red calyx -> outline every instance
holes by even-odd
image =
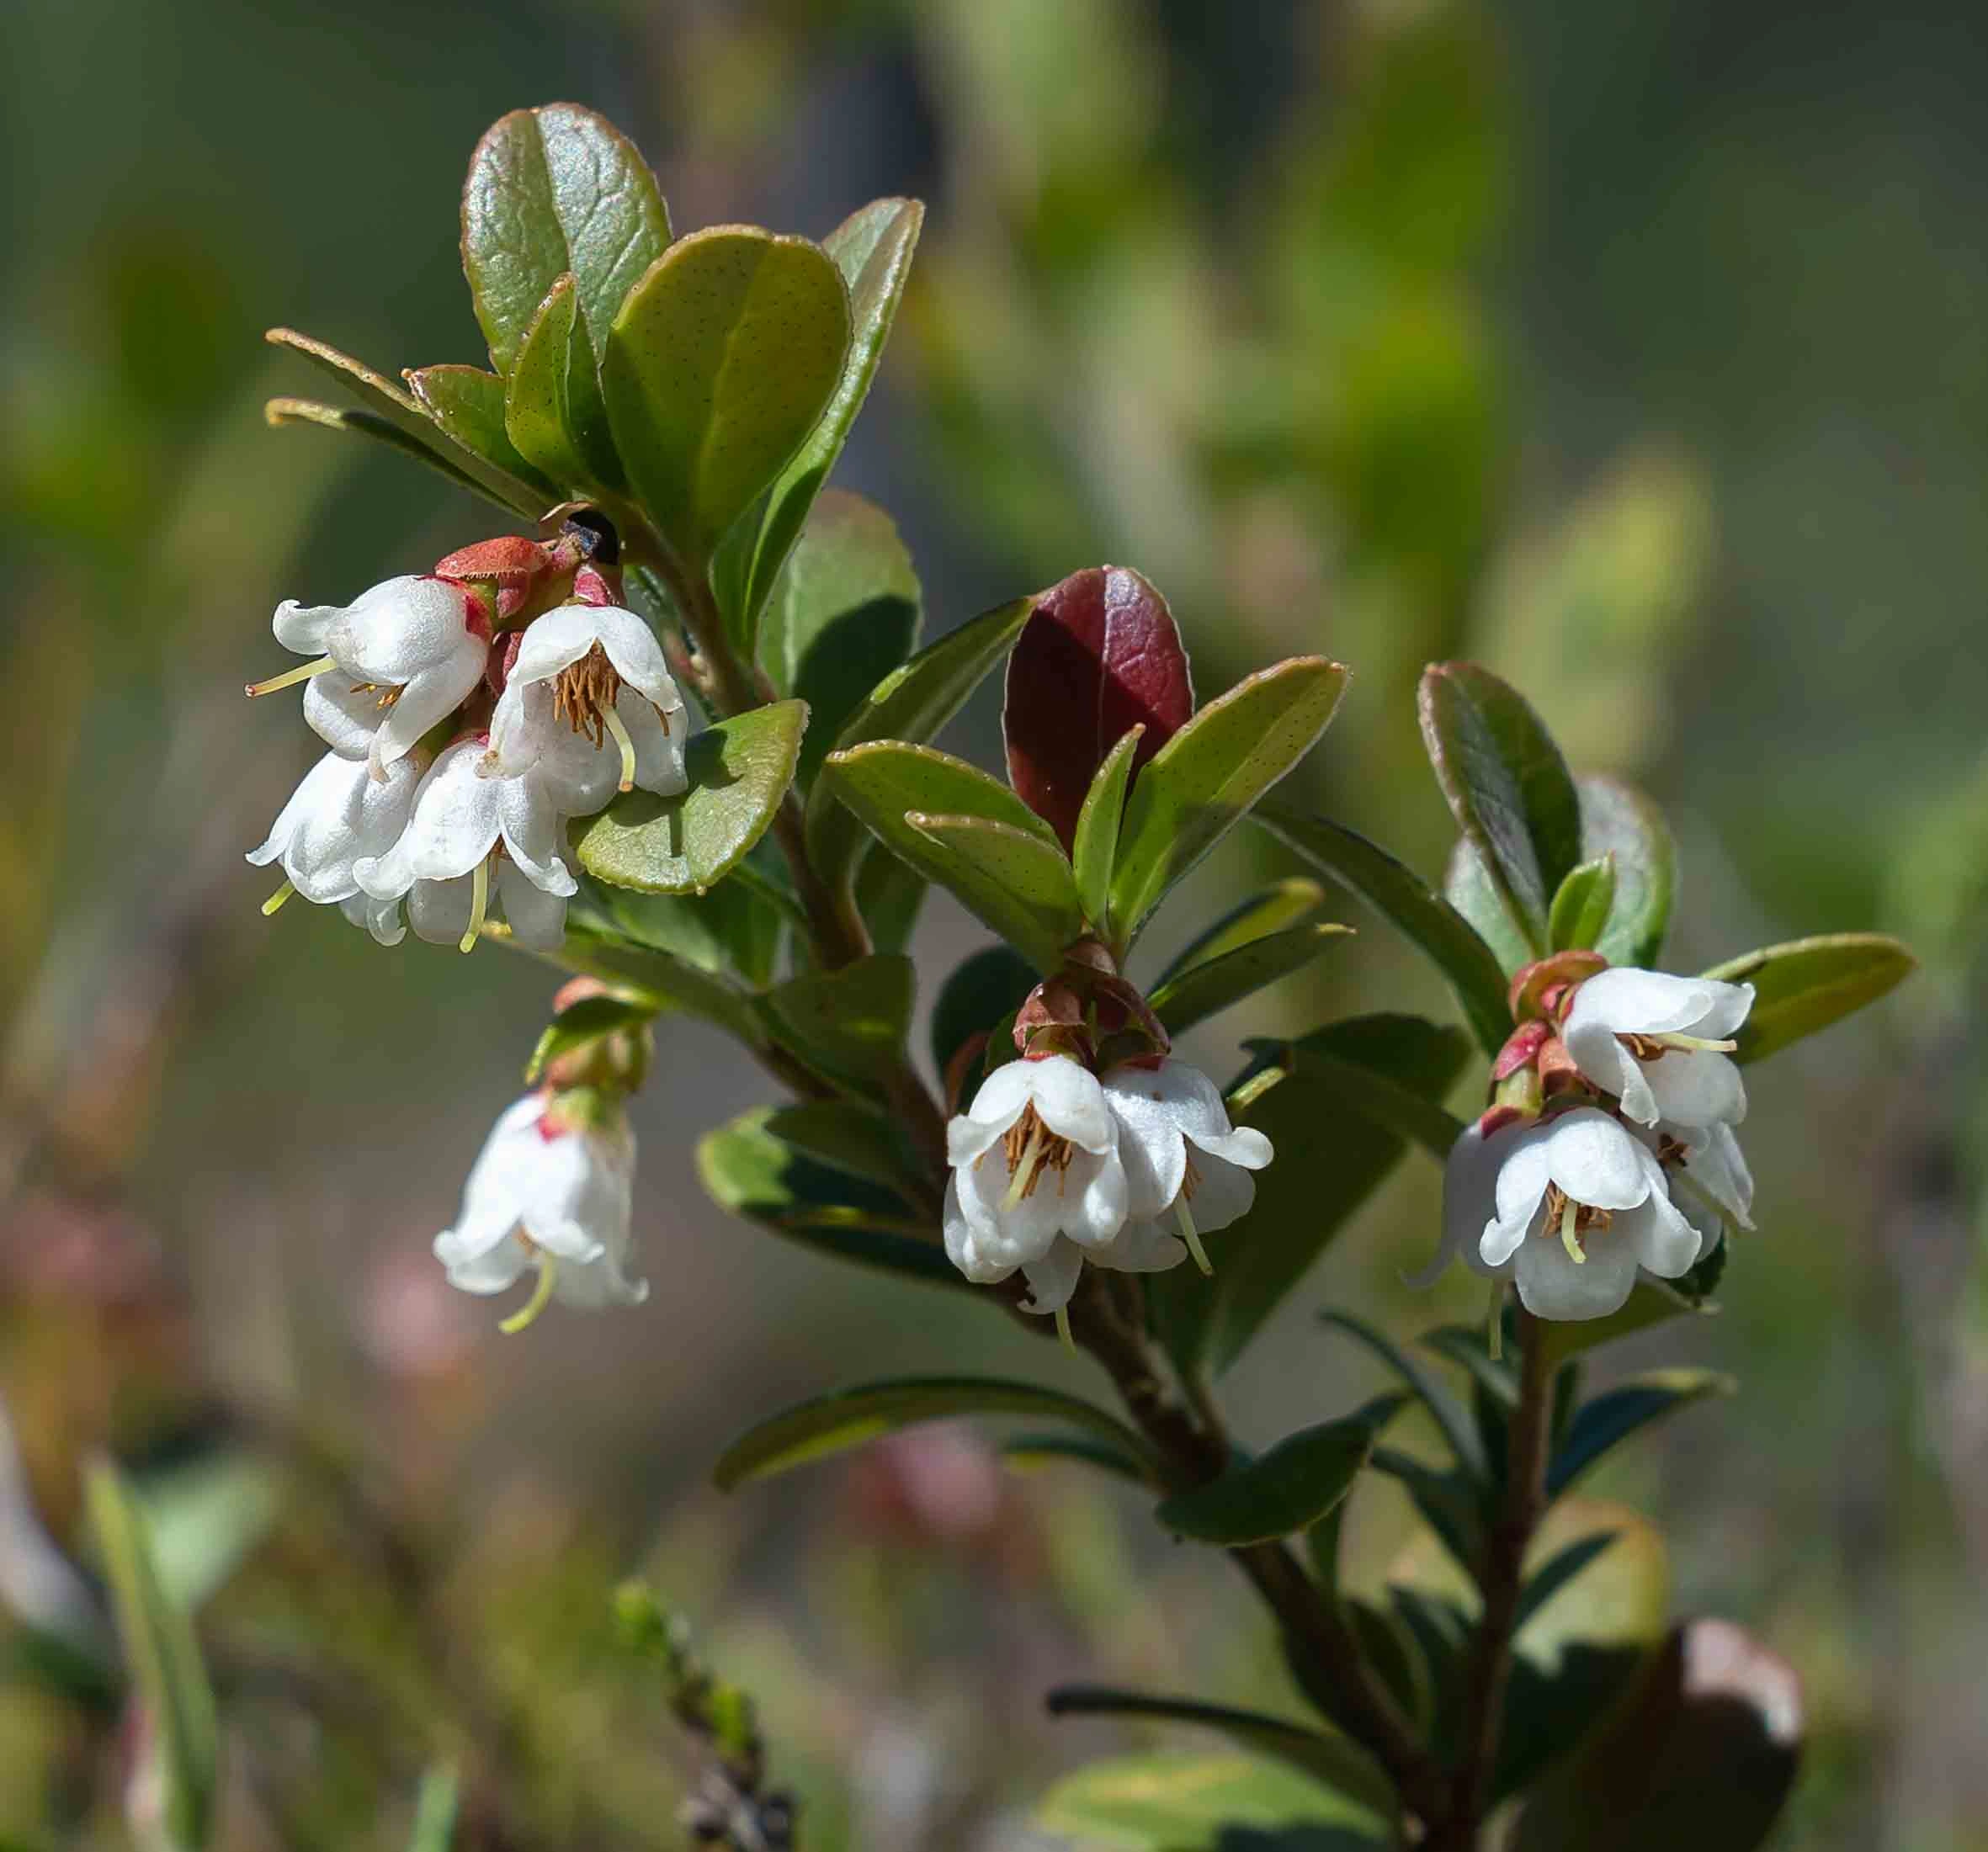
[[[1514,1022],[1521,1023],[1534,1018],[1555,1022],[1578,984],[1608,967],[1608,960],[1592,951],[1567,950],[1525,965],[1512,975],[1507,997]]]

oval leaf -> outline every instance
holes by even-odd
[[[764,996],[762,1006],[775,1038],[829,1077],[860,1085],[874,1085],[899,1068],[916,994],[912,961],[902,956],[871,955],[836,969],[806,973],[774,988]]]
[[[1388,1843],[1368,1810],[1292,1768],[1241,1754],[1194,1756],[1174,1751],[1096,1762],[1060,1778],[1043,1798],[1033,1823],[1043,1832],[1066,1836],[1085,1847],[1123,1849],[1123,1852],[1357,1852]]]
[[[1071,843],[1071,860],[1086,922],[1108,936],[1109,889],[1127,790],[1143,738],[1143,727],[1135,727],[1120,740],[1099,768],[1078,813]]]
[[[683,238],[651,266],[628,296],[608,336],[602,377],[614,442],[632,483],[661,533],[689,570],[702,574],[720,536],[765,490],[816,424],[839,379],[849,338],[848,293],[833,262],[815,244],[752,227],[716,227]]]
[[[1754,1061],[1829,1027],[1889,992],[1916,968],[1917,961],[1900,941],[1884,935],[1853,933],[1817,937],[1762,948],[1713,968],[1703,975],[1729,983],[1751,982],[1756,989],[1754,1005],[1736,1037],[1739,1044],[1735,1059],[1741,1062]]]
[[[1613,868],[1613,888],[1604,926],[1592,945],[1613,963],[1653,968],[1659,958],[1668,925],[1676,886],[1676,852],[1669,826],[1655,803],[1637,789],[1612,777],[1586,774],[1576,782],[1581,816],[1582,853],[1590,859],[1607,856]]]
[[[1294,657],[1248,677],[1195,714],[1137,776],[1130,802],[1114,880],[1111,912],[1114,931],[1128,943],[1167,890],[1194,867],[1239,819],[1309,751],[1332,719],[1346,682],[1346,669],[1321,656]]]
[[[514,447],[535,470],[566,489],[618,481],[618,470],[605,424],[593,350],[578,315],[575,281],[570,273],[555,282],[518,349],[507,388],[505,425]]]
[[[641,790],[623,794],[603,811],[576,825],[571,840],[582,866],[598,880],[654,894],[703,893],[730,872],[763,835],[793,779],[808,715],[805,703],[784,700],[720,722],[693,736],[687,751],[688,791],[667,799]]]
[[[1070,865],[1059,847],[1023,829],[981,819],[912,811],[904,820],[929,843],[923,866],[973,913],[1049,975],[1061,968],[1065,950],[1082,935],[1083,923]]]
[[[363,408],[338,408],[299,398],[277,397],[264,404],[265,421],[274,428],[297,423],[352,432],[375,439],[439,472],[458,487],[496,504],[508,512],[535,521],[545,508],[545,497],[540,490],[497,471],[444,438],[438,427],[430,426],[425,434],[407,429],[401,421]]]
[[[1308,1529],[1334,1508],[1347,1494],[1371,1452],[1374,1429],[1368,1419],[1355,1417],[1318,1424],[1286,1437],[1259,1457],[1235,1466],[1209,1483],[1162,1500],[1155,1515],[1162,1526],[1195,1540],[1231,1547],[1272,1541]]]
[[[437,424],[458,444],[542,493],[541,507],[549,507],[558,499],[557,491],[518,454],[506,429],[505,382],[497,375],[469,365],[442,364],[407,371],[404,375],[416,398]]]
[[[1550,950],[1593,949],[1607,926],[1614,899],[1616,881],[1613,856],[1581,863],[1568,874],[1554,896],[1549,919],[1549,940]]]
[[[1006,1380],[944,1377],[892,1380],[826,1395],[798,1405],[756,1426],[726,1449],[714,1470],[715,1483],[725,1491],[919,1423],[973,1414],[1013,1414],[1062,1422],[1103,1437],[1116,1449],[1143,1462],[1149,1458],[1144,1444],[1130,1429],[1103,1411],[1061,1393]]]
[[[1256,991],[1303,968],[1338,939],[1352,936],[1349,927],[1325,922],[1260,937],[1226,953],[1192,966],[1154,990],[1148,1000],[1169,1032],[1177,1035]]]
[[[1512,688],[1475,663],[1451,662],[1430,666],[1421,682],[1420,711],[1425,746],[1459,828],[1484,858],[1496,891],[1536,955],[1545,951],[1550,898],[1582,857],[1580,802],[1565,761],[1536,714]]]
[[[1039,595],[1008,662],[1003,721],[1009,780],[1018,794],[1051,825],[1067,850],[1073,845],[1079,813],[1101,765],[1131,727],[1143,726],[1132,770],[1149,763],[1193,714],[1193,695],[1188,659],[1165,599],[1146,580],[1130,569],[1106,566],[1082,570]]]
[[[670,224],[651,172],[631,143],[605,119],[576,104],[555,103],[509,113],[487,130],[472,156],[462,199],[462,264],[497,372],[508,376],[541,303],[563,273],[576,276],[578,309],[594,353],[603,351],[609,329],[627,295],[670,243]]]

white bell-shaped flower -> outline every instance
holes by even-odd
[[[1730,1228],[1752,1229],[1753,1179],[1735,1133],[1729,1126],[1687,1127],[1659,1126],[1654,1135],[1658,1154],[1672,1178],[1672,1199],[1702,1236],[1701,1253],[1709,1252]]]
[[[1741,1123],[1746,1114],[1746,1096],[1730,1039],[1749,1014],[1754,996],[1753,986],[1619,967],[1602,971],[1579,984],[1559,1034],[1581,1072],[1600,1089],[1619,1098],[1626,1117],[1652,1128],[1662,1120],[1681,1127]]]
[[[1504,1128],[1487,1138],[1475,1126],[1457,1139],[1445,1169],[1443,1244],[1437,1266],[1459,1254],[1474,1270],[1491,1277],[1513,1279],[1527,1310],[1546,1319],[1581,1319],[1604,1316],[1619,1308],[1633,1289],[1639,1267],[1661,1277],[1676,1277],[1688,1270],[1701,1250],[1701,1232],[1673,1205],[1658,1155],[1617,1118],[1596,1108],[1566,1111],[1534,1125]]]
[[[372,586],[349,607],[306,607],[289,600],[278,608],[272,623],[276,639],[286,648],[317,660],[249,688],[251,694],[265,693],[299,681],[336,677],[324,690],[306,695],[306,719],[341,756],[365,758],[376,773],[407,754],[424,734],[454,712],[483,676],[489,654],[489,627],[481,603],[465,586],[433,576],[405,576]]]
[[[416,758],[397,760],[376,780],[365,765],[330,752],[322,756],[305,777],[275,820],[265,841],[246,856],[250,864],[259,867],[279,861],[288,880],[267,906],[271,912],[293,891],[314,905],[342,904],[360,894],[354,867],[360,859],[380,857],[393,846],[407,823],[423,771]]]
[[[534,619],[524,633],[492,719],[491,745],[501,769],[512,775],[526,772],[555,748],[559,735],[581,735],[601,749],[612,739],[619,758],[619,788],[638,786],[662,795],[673,795],[687,787],[683,758],[688,728],[685,707],[652,630],[639,616],[619,607],[574,603],[558,608]]]
[[[576,891],[577,882],[561,856],[562,817],[548,781],[534,772],[509,778],[486,770],[486,741],[471,735],[448,746],[420,782],[406,828],[384,855],[359,860],[353,870],[359,889],[377,901],[409,897],[410,920],[422,937],[439,936],[428,915],[455,903],[445,887],[468,879],[460,890],[467,901],[458,942],[471,944],[486,910],[493,864],[511,926],[522,939],[519,913],[535,926],[537,912],[551,913],[524,894],[527,885],[554,900],[562,929],[565,898]]]
[[[1269,1139],[1257,1129],[1232,1126],[1220,1091],[1204,1074],[1185,1061],[1166,1057],[1153,1063],[1124,1063],[1104,1075],[1101,1085],[1119,1128],[1119,1149],[1128,1181],[1128,1228],[1151,1228],[1140,1237],[1146,1249],[1177,1234],[1204,1272],[1210,1271],[1199,1235],[1226,1227],[1248,1213],[1255,1200],[1252,1172],[1266,1168],[1274,1154]]]
[[[1188,1259],[1188,1250],[1181,1239],[1156,1222],[1128,1220],[1116,1236],[1098,1246],[1083,1246],[1060,1234],[1043,1257],[1020,1268],[1031,1290],[1023,1309],[1042,1314],[1061,1313],[1073,1295],[1085,1261],[1111,1271],[1130,1272],[1166,1271]]]
[[[590,1122],[596,1115],[566,1108],[559,1099],[539,1092],[516,1101],[500,1117],[469,1175],[456,1223],[435,1238],[433,1248],[451,1284],[475,1294],[504,1292],[530,1267],[539,1273],[538,1287],[525,1308],[502,1324],[507,1331],[522,1329],[550,1299],[587,1308],[639,1303],[648,1296],[647,1282],[627,1277],[635,1149],[633,1133],[619,1108],[609,1108],[605,1122]]]
[[[947,1251],[956,1266],[975,1283],[993,1283],[1045,1260],[1060,1235],[1088,1252],[1102,1249],[1120,1233],[1127,1213],[1127,1179],[1117,1150],[1118,1128],[1096,1075],[1067,1055],[1010,1062],[987,1077],[966,1113],[953,1117],[948,1129],[948,1155],[954,1170],[947,1188],[943,1220]]]

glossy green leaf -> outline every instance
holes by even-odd
[[[708,1194],[722,1207],[831,1258],[854,1261],[899,1276],[949,1289],[972,1291],[948,1259],[929,1218],[910,1216],[896,1191],[867,1178],[875,1146],[838,1145],[838,1162],[825,1163],[816,1149],[822,1131],[818,1122],[805,1125],[799,1144],[783,1136],[782,1108],[758,1107],[703,1137],[695,1153],[699,1177]]]
[[[1098,1435],[1135,1458],[1147,1459],[1146,1449],[1135,1432],[1112,1416],[1074,1397],[1023,1382],[956,1377],[906,1378],[874,1383],[813,1398],[759,1424],[728,1447],[714,1469],[714,1482],[725,1490],[857,1446],[912,1425],[972,1414],[1023,1416],[1056,1421]]]
[[[1258,938],[1305,923],[1323,909],[1326,895],[1316,881],[1292,876],[1246,897],[1190,941],[1161,973],[1156,983],[1162,985],[1190,966],[1215,959]]]
[[[264,419],[273,427],[301,425],[359,434],[383,443],[439,472],[456,487],[501,507],[508,513],[535,521],[544,507],[544,497],[536,491],[520,486],[498,486],[486,479],[489,472],[480,470],[472,474],[472,461],[454,461],[455,447],[422,442],[383,416],[359,408],[340,409],[304,399],[279,396],[265,402]]]
[[[1346,670],[1321,656],[1296,657],[1251,676],[1199,711],[1140,772],[1128,805],[1112,889],[1112,915],[1115,933],[1128,944],[1157,903],[1268,790],[1309,751],[1332,717],[1346,682]]]
[[[1375,1327],[1353,1314],[1330,1308],[1319,1315],[1322,1323],[1353,1335],[1393,1371],[1436,1421],[1457,1462],[1480,1483],[1488,1481],[1487,1462],[1468,1411],[1422,1361]]]
[[[757,653],[778,688],[808,701],[812,719],[799,774],[804,788],[811,783],[821,761],[876,685],[902,664],[916,647],[921,615],[921,590],[908,554],[889,514],[859,496],[831,488],[818,498],[767,604]]]
[[[1351,929],[1341,925],[1325,923],[1296,927],[1257,937],[1227,953],[1189,967],[1153,990],[1148,1000],[1165,1027],[1175,1036],[1255,992],[1304,968],[1336,942],[1351,936]]]
[[[1558,1497],[1615,1445],[1646,1425],[1703,1398],[1733,1393],[1738,1386],[1731,1377],[1708,1370],[1672,1369],[1647,1373],[1609,1388],[1578,1409],[1565,1435],[1552,1456],[1546,1475],[1549,1496]]]
[[[1055,847],[1054,834],[1004,785],[973,765],[931,747],[883,740],[831,754],[821,783],[868,829],[898,854],[915,862],[927,852],[927,844],[905,819],[912,812],[971,817],[1008,825]]]
[[[1032,960],[1046,976],[1060,968],[1066,948],[1082,935],[1082,920],[1071,870],[1059,846],[1044,842],[1034,831],[981,818],[912,811],[905,820],[929,845],[919,865],[986,924]]]
[[[907,947],[929,884],[922,874],[894,855],[880,854],[865,858],[858,868],[854,884],[856,905],[876,951],[885,953],[903,951]]]
[[[1092,1435],[1055,1432],[1028,1432],[1002,1438],[997,1449],[1004,1462],[1023,1469],[1066,1461],[1086,1464],[1139,1484],[1151,1483],[1151,1466]]]
[[[1506,905],[1491,877],[1484,857],[1468,838],[1458,839],[1445,865],[1443,898],[1491,952],[1501,972],[1507,977],[1538,957],[1538,953]]]
[[[634,489],[688,572],[702,574],[720,538],[769,485],[815,426],[839,379],[849,339],[848,297],[839,271],[818,246],[751,227],[718,227],[684,236],[651,267],[625,301],[607,339],[601,376],[615,443]]]
[[[167,1843],[177,1852],[199,1852],[209,1843],[216,1802],[220,1741],[214,1699],[187,1611],[168,1598],[160,1576],[150,1526],[142,1508],[114,1464],[99,1459],[85,1468],[85,1488],[89,1520],[115,1608],[120,1645],[151,1729],[143,1750],[159,1791],[159,1815]]]
[[[1449,984],[1485,1052],[1495,1053],[1511,1032],[1507,976],[1492,949],[1450,902],[1438,895],[1404,865],[1365,839],[1321,818],[1273,802],[1257,811],[1257,820],[1317,869],[1366,901],[1429,957]]]
[[[1110,887],[1126,797],[1144,728],[1135,725],[1123,735],[1098,768],[1078,812],[1071,848],[1071,860],[1082,908],[1086,921],[1108,937]]]
[[[1204,1237],[1216,1269],[1213,1279],[1188,1278],[1183,1270],[1151,1276],[1145,1282],[1154,1326],[1182,1366],[1222,1371],[1236,1361],[1256,1332],[1390,1170],[1405,1148],[1399,1133],[1348,1107],[1340,1063],[1387,1079],[1430,1101],[1440,1100],[1457,1077],[1468,1048],[1461,1033],[1411,1016],[1382,1014],[1337,1022],[1282,1048],[1274,1061],[1259,1061],[1231,1101],[1233,1118],[1264,1132],[1282,1154],[1302,1154],[1302,1163],[1275,1162],[1257,1176],[1253,1209],[1231,1228]],[[1308,1072],[1322,1058],[1333,1067],[1326,1080]]]
[[[1552,1772],[1529,1796],[1516,1828],[1513,1852],[1584,1852],[1604,1844],[1613,1852],[1751,1852],[1769,1841],[1799,1770],[1805,1725],[1800,1680],[1787,1662],[1730,1622],[1696,1619],[1674,1630],[1628,1697],[1568,1764]]]
[[[1605,924],[1592,945],[1613,963],[1650,968],[1656,965],[1667,929],[1676,886],[1676,851],[1672,834],[1661,810],[1645,794],[1617,779],[1587,774],[1577,779],[1584,857],[1608,857],[1613,866],[1613,889]]]
[[[809,1100],[775,1109],[763,1121],[765,1134],[804,1156],[845,1174],[869,1180],[901,1196],[917,1181],[915,1164],[896,1122],[875,1107],[851,1099]]]
[[[726,616],[738,636],[749,639],[816,500],[839,456],[874,379],[905,287],[924,217],[922,202],[890,197],[873,201],[848,219],[822,241],[822,247],[840,270],[849,295],[850,337],[839,379],[821,418],[768,491],[762,516],[744,524],[752,538],[741,586]]]
[[[582,867],[600,881],[648,893],[703,893],[728,873],[763,835],[792,781],[808,716],[805,703],[789,699],[734,716],[698,732],[689,742],[685,760],[689,788],[670,799],[639,790],[623,794],[604,810],[573,825],[572,843]]]
[[[1484,858],[1491,884],[1536,956],[1546,948],[1549,910],[1554,892],[1582,857],[1580,802],[1565,761],[1536,714],[1518,693],[1476,664],[1452,662],[1433,665],[1422,678],[1420,710],[1425,746],[1459,828]]]
[[[518,348],[506,391],[506,430],[515,448],[535,470],[566,490],[594,484],[618,487],[620,473],[607,427],[594,354],[578,310],[575,281],[569,273],[555,281]]]
[[[535,1085],[549,1062],[600,1037],[646,1022],[656,1012],[643,1003],[625,996],[603,995],[582,998],[561,1011],[542,1032],[524,1075],[527,1085]]]
[[[1743,1063],[1758,1059],[1831,1026],[1887,993],[1916,968],[1917,961],[1899,940],[1880,934],[1851,933],[1817,937],[1766,947],[1723,963],[1703,974],[1725,982],[1753,984],[1757,994],[1747,1019],[1735,1036],[1739,1044],[1735,1059]]]
[[[793,918],[796,907],[789,896],[769,879],[759,878],[768,844],[763,838],[755,850],[736,865],[731,878],[704,894],[646,894],[588,879],[568,910],[568,926],[668,953],[714,975],[733,978],[756,990],[766,984],[777,956],[783,921]]]
[[[1140,1694],[1096,1685],[1066,1685],[1050,1690],[1044,1703],[1054,1717],[1120,1717],[1181,1723],[1211,1729],[1230,1738],[1241,1749],[1284,1763],[1320,1780],[1340,1794],[1378,1810],[1391,1811],[1398,1804],[1391,1781],[1374,1759],[1346,1737],[1306,1725],[1224,1705]]]
[[[449,1852],[454,1839],[459,1808],[459,1782],[454,1768],[439,1764],[430,1767],[423,1775],[417,1799],[414,1823],[409,1842],[408,1852]]]
[[[932,740],[1005,654],[1031,612],[1031,601],[1023,598],[988,611],[933,643],[881,682],[852,716],[834,744],[840,751],[883,740],[919,744]],[[860,823],[832,796],[831,780],[818,779],[808,799],[805,833],[811,861],[831,883],[849,886],[869,838]]]
[[[797,1053],[811,1066],[838,1081],[873,1087],[896,1069],[901,1062],[915,997],[915,975],[911,959],[900,955],[870,955],[836,969],[805,973],[767,993],[761,1005],[774,1038]]]
[[[633,145],[603,118],[574,104],[555,103],[508,113],[487,130],[472,156],[462,198],[462,263],[496,371],[508,376],[540,305],[561,273],[572,273],[577,281],[577,305],[594,353],[603,351],[610,326],[629,294],[669,245],[671,226],[652,174]]]
[[[677,954],[570,923],[563,943],[556,952],[531,954],[557,968],[612,983],[657,1011],[686,1014],[715,1023],[752,1046],[763,1043],[764,1034],[749,998],[733,985]]]
[[[443,431],[461,447],[540,494],[540,507],[550,508],[559,499],[559,491],[541,476],[518,451],[506,428],[506,383],[498,375],[472,366],[447,364],[407,370],[403,375],[416,399]]]
[[[954,970],[942,988],[933,1010],[930,1032],[933,1065],[943,1078],[956,1053],[975,1035],[990,1032],[1005,1017],[1013,1017],[1037,982],[1037,972],[1029,962],[1007,946],[994,944],[971,955]]]
[[[1549,919],[1549,949],[1553,951],[1595,948],[1607,926],[1614,899],[1616,880],[1613,857],[1606,856],[1581,863],[1567,875],[1553,898]]]
[[[1235,1463],[1216,1479],[1163,1500],[1155,1515],[1164,1528],[1199,1541],[1230,1547],[1272,1541],[1306,1530],[1344,1499],[1371,1452],[1374,1430],[1370,1420],[1355,1417],[1317,1424],[1287,1436],[1259,1457]]]
[[[1293,1768],[1241,1754],[1195,1756],[1173,1751],[1092,1763],[1059,1779],[1044,1797],[1033,1820],[1038,1831],[1066,1837],[1085,1848],[1113,1849],[1113,1852],[1374,1852],[1387,1841],[1367,1810]]]

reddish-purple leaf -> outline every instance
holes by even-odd
[[[1077,817],[1093,776],[1116,743],[1135,724],[1146,728],[1135,758],[1135,776],[1193,713],[1193,698],[1188,661],[1165,599],[1145,579],[1130,569],[1107,566],[1079,571],[1041,594],[1012,653],[1007,668],[1003,722],[1009,779],[1016,793],[1055,829],[1067,851],[1072,844]]]

